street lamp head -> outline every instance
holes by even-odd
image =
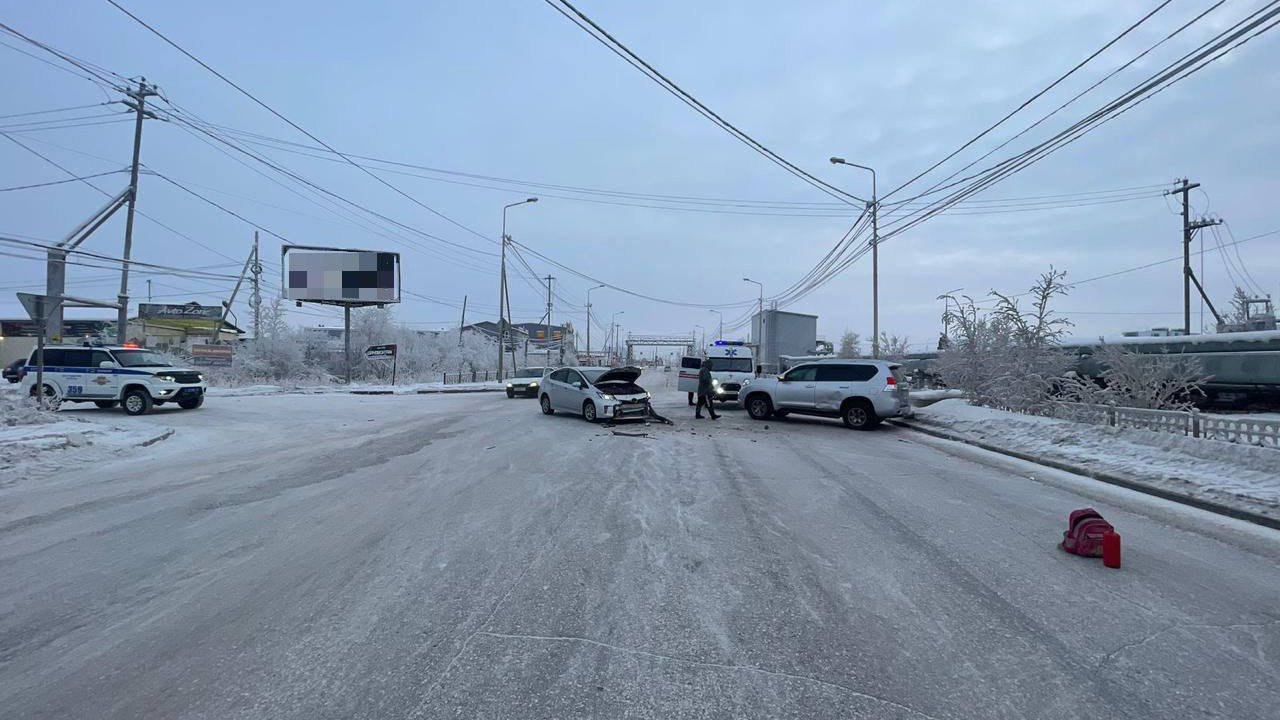
[[[538,198],[536,197],[529,197],[531,198],[527,198],[525,202],[530,203],[534,203],[538,202]]]
[[[846,159],[839,157],[831,157],[829,161],[833,164],[846,164]]]

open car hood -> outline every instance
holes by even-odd
[[[611,369],[601,374],[594,382],[595,386],[605,383],[634,383],[640,376],[642,372],[641,368],[629,366]]]

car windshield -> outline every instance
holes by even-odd
[[[588,382],[595,383],[598,378],[609,370],[605,368],[594,368],[592,369],[580,369],[580,371],[584,376]]]
[[[518,378],[541,378],[544,373],[544,368],[540,367],[533,367],[531,368],[524,368],[517,370],[513,377]]]
[[[140,349],[132,350],[113,350],[112,352],[121,367],[167,367],[172,366],[162,354],[153,351]]]
[[[713,371],[728,372],[740,372],[749,373],[754,371],[753,359],[749,358],[745,358],[713,357],[706,360],[710,365]]]

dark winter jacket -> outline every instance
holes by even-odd
[[[710,363],[708,360],[704,360],[699,371],[698,380],[698,394],[703,395],[710,395],[713,391],[712,379]]]

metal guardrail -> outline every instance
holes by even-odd
[[[496,381],[500,379],[497,371],[463,371],[465,372],[443,373],[442,382],[447,385],[454,384]]]
[[[1197,410],[1185,411],[1172,411],[1062,403],[1066,415],[1073,420],[1117,427],[1130,427],[1225,442],[1280,449],[1280,420],[1276,421],[1203,414]]]

